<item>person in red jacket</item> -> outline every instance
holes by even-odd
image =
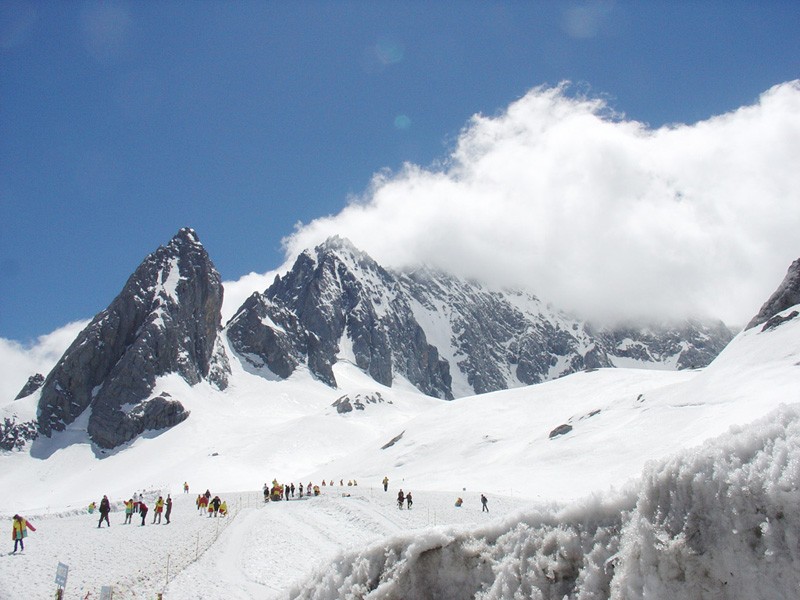
[[[141,526],[145,525],[146,516],[148,511],[148,508],[144,501],[143,497],[140,501],[140,505],[139,508],[141,516]]]
[[[24,551],[24,538],[27,537],[27,530],[36,531],[35,527],[25,519],[16,513],[13,518],[12,531],[12,537],[15,543],[13,553],[16,553],[18,546],[21,551]]]

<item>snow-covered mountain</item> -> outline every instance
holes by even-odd
[[[150,431],[105,454],[95,454],[84,417],[37,439],[38,448],[0,452],[0,513],[32,516],[40,527],[29,542],[36,551],[19,559],[0,556],[0,598],[43,597],[53,585],[50,569],[68,546],[81,596],[111,582],[125,599],[150,595],[157,590],[174,599],[294,597],[322,599],[353,596],[386,599],[414,597],[421,588],[441,598],[715,598],[790,598],[798,589],[800,524],[793,508],[800,502],[800,317],[800,304],[787,306],[782,292],[765,303],[759,323],[738,334],[707,368],[680,370],[612,368],[590,369],[538,384],[443,401],[421,393],[415,384],[396,371],[389,387],[340,354],[331,366],[335,390],[300,359],[286,379],[241,358],[223,335],[220,342],[229,357],[228,387],[222,391],[206,377],[194,383],[175,371],[156,377],[150,397],[168,390],[192,415],[172,427]],[[359,480],[358,489],[326,488],[322,498],[264,506],[241,504],[223,536],[206,541],[209,527],[198,523],[190,502],[177,502],[176,534],[151,528],[96,530],[78,510],[107,493],[116,502],[143,488],[149,499],[191,483],[193,491],[208,487],[229,497],[274,479],[281,481]],[[37,416],[39,391],[1,406],[0,416],[24,422]],[[399,487],[413,491],[417,502],[410,516],[399,512],[390,499]],[[156,551],[170,554],[173,579],[148,576]],[[791,289],[800,269],[797,261],[778,290]],[[477,497],[487,493],[493,512],[483,517]],[[388,495],[377,485],[385,475],[392,481]],[[213,550],[203,555],[197,549],[201,539]],[[466,499],[463,509],[452,507],[456,495]],[[310,573],[309,555],[322,562]]]
[[[333,369],[337,363],[352,363],[376,383],[390,388],[399,381],[410,382],[420,393],[445,400],[539,383],[586,369],[625,366],[678,369],[702,367],[715,358],[732,336],[722,322],[633,325],[600,328],[563,313],[527,292],[492,289],[424,268],[402,273],[385,269],[347,240],[335,237],[299,256],[292,267],[262,293],[254,292],[221,330],[222,289],[218,273],[194,231],[186,228],[144,260],[109,307],[91,320],[47,377],[33,376],[16,398],[38,397],[36,415],[24,420],[14,417],[3,425],[2,448],[19,447],[39,435],[50,437],[81,418],[90,439],[101,449],[113,449],[144,433],[173,426],[189,416],[181,395],[169,387],[155,391],[157,378],[174,373],[191,386],[205,380],[221,391],[228,385],[230,367],[228,352],[248,370],[268,379],[288,379],[300,368],[334,389],[339,385]],[[47,443],[34,442],[34,452],[44,456]]]
[[[655,598],[748,600],[796,597],[800,584],[800,516],[794,508],[800,500],[800,297],[792,303],[800,276],[800,261],[794,262],[781,285],[749,325],[704,371],[661,380],[636,377],[610,370],[578,374],[538,386],[463,399],[457,414],[446,403],[403,425],[403,431],[378,452],[358,452],[326,466],[319,473],[349,469],[374,480],[391,465],[393,475],[418,485],[421,479],[436,478],[444,488],[488,491],[485,463],[493,465],[501,486],[511,479],[526,493],[542,499],[581,498],[568,504],[545,505],[481,527],[400,534],[337,557],[332,565],[320,566],[311,578],[291,589],[289,598],[324,600],[361,595],[376,600],[412,597],[504,599],[512,598],[627,599]],[[453,470],[445,473],[436,463],[448,464]]]
[[[643,366],[651,368],[695,368],[707,365],[733,337],[722,322],[706,323],[687,321],[675,324],[626,325],[600,328],[563,313],[527,292],[489,289],[477,282],[467,281],[425,268],[402,273],[385,269],[347,240],[335,237],[300,255],[288,274],[278,278],[264,293],[251,295],[225,328],[233,348],[255,367],[265,366],[281,377],[288,377],[299,364],[307,364],[310,371],[329,385],[336,386],[331,366],[340,360],[351,360],[378,382],[390,386],[395,376],[402,376],[424,393],[446,399],[484,393],[548,381],[584,369],[617,366]]]
[[[158,377],[175,372],[191,385],[207,379],[219,389],[227,387],[228,362],[219,342],[222,289],[220,277],[192,229],[181,229],[168,244],[149,255],[130,277],[120,293],[107,308],[96,316],[78,336],[37,390],[35,375],[17,397],[38,393],[37,427],[44,437],[63,429],[85,415],[89,438],[101,448],[113,448],[134,438],[146,430],[156,430],[176,425],[189,415],[184,406],[167,392],[152,394]]]

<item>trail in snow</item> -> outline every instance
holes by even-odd
[[[498,497],[492,499],[492,513],[482,513],[478,494],[463,495],[467,503],[460,509],[454,506],[456,492],[414,492],[415,502],[412,510],[399,510],[395,502],[397,487],[384,493],[382,488],[359,487],[330,488],[319,497],[307,497],[245,509],[235,524],[222,535],[216,545],[172,581],[166,591],[165,598],[180,600],[214,599],[224,597],[228,600],[278,598],[293,582],[307,577],[316,565],[329,563],[342,551],[355,549],[388,535],[443,525],[472,525],[503,516],[529,505],[525,500]]]
[[[397,488],[335,487],[324,489],[321,496],[262,504],[260,492],[222,494],[233,510],[228,518],[209,518],[196,512],[193,494],[175,496],[171,525],[152,525],[152,511],[148,514],[145,527],[140,526],[141,519],[135,514],[132,525],[123,525],[124,513],[118,509],[110,514],[111,528],[97,529],[98,514],[74,513],[27,516],[38,529],[27,537],[24,555],[0,555],[0,599],[9,600],[51,597],[55,590],[54,576],[59,561],[70,567],[64,600],[98,598],[102,585],[113,585],[115,600],[150,600],[160,591],[168,600],[260,600],[280,597],[293,582],[308,577],[316,565],[330,563],[339,552],[359,548],[384,536],[438,526],[459,525],[468,526],[502,517],[529,505],[527,500],[490,496],[490,514],[482,513],[477,493],[460,492],[466,503],[459,509],[453,506],[457,493],[416,491],[413,510],[397,510],[396,497]]]

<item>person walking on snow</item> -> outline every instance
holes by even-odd
[[[189,493],[189,486],[188,482],[184,482],[184,487],[183,485],[184,491],[184,493],[187,494]]]
[[[173,501],[168,493],[168,496],[165,503],[166,508],[165,515],[166,523],[164,524],[169,524],[170,522],[170,517],[172,509],[172,505]]]
[[[406,494],[406,499],[407,509],[410,510],[412,506],[413,502],[411,491]]]
[[[482,512],[489,512],[488,506],[487,505],[488,501],[484,494],[481,494]]]
[[[405,502],[405,497],[404,493],[402,489],[398,492],[397,500],[398,506],[402,511],[404,500]]]
[[[389,481],[388,476],[385,476],[382,482],[384,489],[385,492],[388,491],[388,487]]]
[[[105,494],[99,505],[100,518],[98,524],[98,528],[100,528],[103,521],[105,521],[108,527],[110,527],[110,524],[108,516],[110,511],[110,502]]]
[[[132,498],[125,502],[125,517],[124,524],[130,524],[131,522],[133,510],[133,500]]]
[[[148,508],[144,501],[143,497],[138,504],[140,504],[139,511],[141,515],[141,526],[145,526],[146,517],[148,510]]]
[[[36,531],[35,527],[25,519],[16,513],[13,518],[12,527],[12,537],[15,543],[13,553],[17,552],[18,544],[20,551],[24,551],[24,538],[27,537],[27,530]]]

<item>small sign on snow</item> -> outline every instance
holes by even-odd
[[[62,588],[66,587],[66,584],[69,568],[66,564],[59,562],[57,568],[55,582],[58,586]]]

